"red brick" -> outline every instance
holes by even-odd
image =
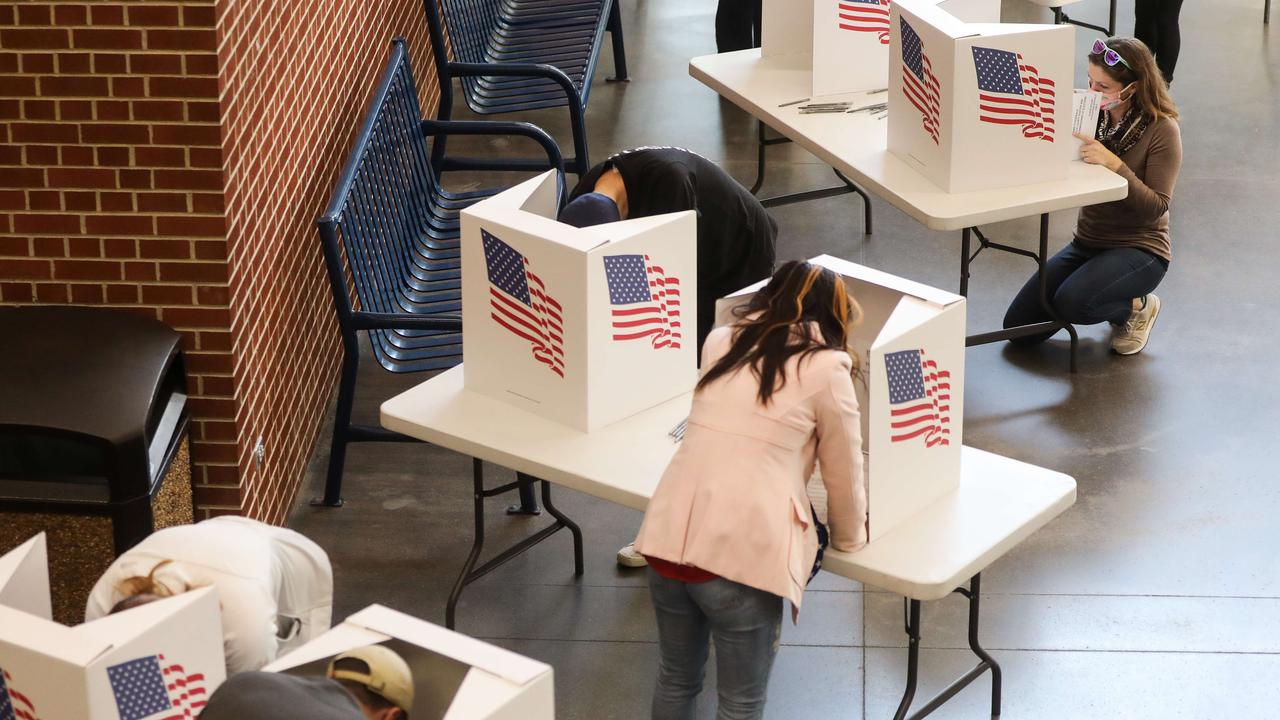
[[[73,215],[49,214],[14,214],[14,227],[15,231],[22,233],[56,234],[75,233],[80,233],[80,217]]]
[[[186,194],[178,193],[137,193],[138,210],[146,212],[188,212],[188,202]],[[142,148],[139,148],[137,152],[141,152]]]
[[[0,99],[0,119],[9,120],[13,120],[22,119],[21,101],[16,99]]]
[[[231,351],[233,347],[232,342],[232,336],[230,332],[222,331],[201,331],[199,334],[199,345],[202,350],[209,351]]]
[[[67,256],[68,252],[68,244],[67,239],[54,237],[32,237],[34,256],[42,258],[58,258]]]
[[[137,243],[134,239],[122,238],[106,238],[103,240],[104,256],[108,258],[133,258],[138,257],[137,247]]]
[[[159,30],[147,30],[147,48],[153,50],[181,50],[185,51],[196,50],[216,51],[216,36],[212,27],[207,29]]]
[[[169,54],[134,54],[129,56],[129,67],[131,73],[139,75],[179,75],[183,74],[182,56],[178,54]]]
[[[175,26],[180,25],[179,8],[171,6],[131,6],[128,10],[128,24],[133,27],[148,26]]]
[[[28,209],[27,207],[25,194],[20,190],[0,190],[0,210],[21,210]]]
[[[152,138],[154,143],[158,145],[183,145],[220,147],[222,138],[220,128],[216,125],[204,125],[183,124],[179,125],[153,125],[152,130]]]
[[[117,146],[103,146],[95,148],[95,151],[97,160],[96,164],[101,167],[127,167],[131,165],[131,155],[129,147]]]
[[[92,120],[94,115],[94,109],[92,101],[82,100],[75,100],[71,101],[61,101],[58,103],[59,111],[59,119],[66,121],[73,121]]]
[[[187,162],[185,150],[180,147],[137,147],[134,151],[137,165],[151,167],[186,167]]]
[[[104,168],[49,168],[48,173],[49,182],[51,186],[65,189],[76,188],[115,188],[117,184],[116,171]],[[84,148],[90,151],[92,157],[92,149]]]
[[[219,511],[215,508],[219,506],[237,509],[241,507],[240,496],[241,491],[239,487],[217,487],[201,485],[193,489],[196,505],[212,516]],[[235,511],[228,511],[220,514],[236,515]]]
[[[184,25],[191,27],[213,27],[215,22],[214,5],[208,5],[198,6],[196,5],[188,5],[183,7],[183,15]]]
[[[46,187],[45,170],[38,168],[4,168],[0,173],[0,188],[23,188]]]
[[[158,279],[156,263],[152,262],[126,262],[124,265],[124,279],[135,281],[154,281]]]
[[[0,47],[11,50],[24,49],[31,49],[44,50],[65,48],[69,47],[68,33],[61,29],[48,29],[22,28],[0,30]]]
[[[85,123],[80,126],[83,143],[90,144],[139,145],[150,144],[150,128],[145,125],[106,123]]]
[[[113,284],[108,284],[105,289],[107,304],[115,305],[132,304],[137,304],[139,295],[139,287],[135,285]]]
[[[132,102],[133,111],[135,119],[149,121],[182,121],[184,117],[184,108],[183,103],[176,101],[140,101]]]
[[[34,297],[34,293],[32,285],[28,283],[0,283],[0,301],[7,303],[29,303],[33,301]]]
[[[223,182],[223,173],[219,170],[155,170],[155,188],[162,189],[222,190]]]
[[[225,209],[224,196],[220,193],[192,193],[192,212],[203,213],[222,213]]]
[[[67,166],[85,166],[92,165],[94,161],[94,157],[93,148],[79,145],[67,145],[59,148],[60,156],[60,164]]]
[[[222,237],[225,232],[225,225],[224,218],[220,216],[162,216],[157,218],[157,233],[161,235],[192,237]]]
[[[86,76],[48,76],[40,78],[40,95],[47,97],[100,97],[109,94],[110,86],[109,81],[106,77]]]
[[[219,122],[221,119],[221,111],[218,102],[187,102],[187,119],[192,122]]]
[[[35,287],[36,291],[36,302],[50,304],[54,303],[65,303],[69,302],[69,294],[67,286],[61,283],[57,284],[37,283]]]
[[[104,291],[102,285],[92,284],[73,284],[70,286],[71,302],[81,304],[101,304],[104,300]]]
[[[26,74],[49,74],[55,72],[55,59],[52,54],[40,53],[30,53],[22,55],[22,71]]]
[[[0,52],[0,72],[5,73],[18,73],[20,56],[18,53],[8,52]]]
[[[108,50],[141,49],[143,45],[143,32],[138,30],[116,29],[77,28],[72,31],[73,46],[78,49],[103,49]]]
[[[151,189],[153,186],[153,176],[151,170],[125,170],[123,169],[118,171],[118,187],[125,189]]]
[[[179,77],[153,76],[148,78],[151,97],[200,98],[217,97],[218,89],[218,82],[216,77]]]
[[[54,260],[54,275],[55,279],[72,280],[95,280],[104,281],[121,279],[121,264],[117,262],[98,260],[69,260]]]
[[[101,100],[95,102],[95,119],[102,121],[128,121],[131,117],[131,108],[130,103],[123,101],[113,101]]]
[[[239,472],[237,467],[230,465],[204,465],[205,473],[205,481],[212,486],[238,486],[238,482]],[[201,417],[207,417],[202,414]]]
[[[181,285],[143,285],[141,289],[142,303],[148,304],[168,306],[193,304],[193,294],[191,286]]]
[[[224,306],[229,304],[229,297],[228,288],[224,286],[197,286],[196,291],[198,304],[206,306]]]
[[[138,236],[147,236],[155,234],[155,224],[152,216],[144,215],[89,215],[84,217],[86,232],[97,235]]]
[[[93,56],[94,73],[99,74],[124,74],[128,72],[128,56],[121,53],[96,53]]]
[[[28,205],[30,210],[37,211],[58,211],[62,210],[61,195],[58,191],[37,191],[33,190],[28,192]]]
[[[134,201],[134,194],[123,192],[102,192],[99,197],[102,212],[131,212],[135,210]]]
[[[139,257],[158,259],[189,259],[191,255],[191,242],[185,239],[141,239],[139,243]]]
[[[225,241],[219,240],[217,241],[198,241],[194,242],[195,250],[195,258],[203,260],[226,260],[228,256],[227,253],[227,245]]]
[[[204,376],[200,378],[200,390],[202,394],[209,396],[231,396],[234,392],[235,387],[233,378],[229,377],[213,376]]]
[[[18,23],[22,25],[28,25],[47,26],[51,24],[51,14],[49,6],[31,5],[18,5],[17,12]]]
[[[69,249],[69,256],[73,258],[91,258],[96,259],[102,257],[102,247],[100,239],[96,238],[78,237],[68,238],[67,244]]]
[[[0,256],[27,257],[30,255],[31,244],[28,238],[20,237],[0,237]]]
[[[22,164],[23,150],[23,146],[11,145],[0,145],[0,165],[17,165]],[[29,146],[32,147],[40,147],[38,146]]]
[[[95,192],[66,192],[64,195],[64,202],[67,210],[77,212],[93,212],[98,210],[97,196]]]
[[[96,26],[113,25],[124,25],[124,7],[116,5],[100,4],[91,7],[91,24]]]
[[[54,8],[54,21],[59,26],[84,25],[88,24],[87,7],[83,6],[67,5],[59,5]]]
[[[234,357],[230,352],[222,353],[188,352],[186,356],[186,366],[189,373],[194,374],[231,374],[234,369]]]
[[[175,327],[190,328],[205,328],[222,329],[228,327],[230,323],[230,313],[228,309],[221,308],[190,307],[192,308],[162,308],[162,315],[165,322]]]
[[[0,95],[15,97],[28,97],[36,94],[36,79],[32,77],[26,77],[9,75],[7,76],[0,76]]]
[[[185,74],[192,75],[205,75],[216,76],[218,73],[218,60],[216,54],[190,54],[185,56]]]
[[[32,143],[47,144],[80,143],[79,128],[73,124],[35,123],[15,123],[11,125],[12,141],[16,143]]]
[[[140,77],[113,77],[111,80],[111,96],[116,97],[141,98],[146,96],[146,81]]]
[[[227,266],[222,263],[180,263],[160,262],[159,267],[161,280],[168,281],[213,282],[225,282],[227,278]]]

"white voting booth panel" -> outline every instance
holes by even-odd
[[[196,716],[225,677],[222,633],[217,592],[211,588],[201,588],[71,628],[8,606],[0,606],[0,710],[7,700],[13,710],[11,717],[27,720],[163,720]]]
[[[889,92],[888,149],[949,194],[1064,180],[1077,144],[1071,136],[1074,29],[1071,25],[1043,25],[971,23],[946,11],[950,3],[935,4],[932,0],[895,0],[890,12],[892,26],[888,80]]]
[[[867,488],[869,540],[874,541],[934,501],[958,487],[963,426],[965,323],[965,301],[963,297],[824,254],[809,261],[839,273],[864,313],[861,322],[851,328],[849,342],[861,368],[854,382],[861,416]],[[761,282],[717,302],[717,326],[734,321],[733,308],[743,304],[766,283]]]
[[[0,605],[24,612],[45,620],[52,620],[52,611],[47,559],[47,541],[45,533],[41,532],[0,558]]]
[[[556,174],[549,172],[462,211],[462,260],[465,387],[583,431],[595,430],[690,390],[696,380],[696,217],[692,211],[629,220],[580,229],[557,222]]]
[[[269,671],[308,675],[323,675],[331,659],[344,651],[370,644],[384,644],[404,657],[413,673],[415,695],[412,716],[415,720],[552,720],[554,716],[554,684],[552,667],[379,605],[372,605],[347,618],[344,622],[265,668]]]

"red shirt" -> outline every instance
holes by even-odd
[[[700,569],[690,565],[682,565],[646,555],[645,558],[652,569],[664,578],[690,583],[701,583],[710,581],[719,578],[717,574]]]

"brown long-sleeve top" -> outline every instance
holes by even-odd
[[[1182,160],[1182,149],[1179,126],[1174,119],[1162,118],[1149,126],[1136,144],[1121,156],[1123,164],[1117,172],[1128,181],[1128,196],[1121,200],[1084,207],[1080,210],[1074,240],[1083,247],[1097,249],[1136,247],[1152,253],[1168,261],[1172,259],[1169,225],[1169,208]]]

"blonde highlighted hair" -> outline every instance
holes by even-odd
[[[1153,55],[1143,42],[1134,38],[1112,37],[1103,42],[1125,61],[1109,67],[1105,62],[1103,54],[1089,54],[1089,62],[1098,67],[1109,77],[1125,86],[1135,82],[1136,87],[1131,100],[1143,115],[1153,120],[1168,118],[1176,120],[1180,114],[1168,91],[1168,86],[1157,66]]]

